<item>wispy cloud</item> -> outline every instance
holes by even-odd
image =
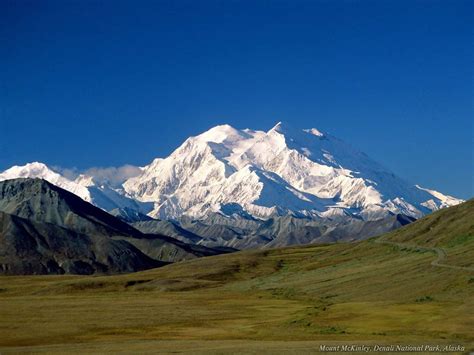
[[[108,183],[113,186],[117,186],[121,185],[124,181],[132,177],[138,176],[141,172],[140,168],[133,165],[128,164],[118,167],[92,167],[85,170],[81,170],[76,168],[64,168],[56,166],[52,168],[61,174],[68,179],[73,180],[77,178],[81,174],[92,176],[97,183]]]
[[[141,169],[139,167],[127,164],[119,167],[93,167],[88,169],[83,172],[84,174],[92,176],[99,182],[103,181],[108,182],[113,185],[117,185],[122,183],[126,180],[133,177],[137,176],[141,173]]]

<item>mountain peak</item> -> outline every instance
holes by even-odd
[[[230,139],[238,139],[238,138],[246,135],[246,133],[235,128],[228,124],[218,125],[211,128],[205,132],[195,137],[206,142],[221,143]]]
[[[207,131],[203,133],[211,132],[215,133],[217,132],[231,134],[238,132],[239,132],[239,130],[232,126],[228,124],[221,124],[223,125],[218,125],[211,128]]]
[[[0,174],[0,180],[5,180],[17,178],[45,178],[48,176],[54,176],[59,175],[56,173],[45,164],[40,162],[32,162],[21,166],[16,165],[6,170]]]
[[[294,127],[290,124],[287,122],[283,121],[279,121],[276,125],[269,130],[268,133],[275,132],[277,132],[284,135],[291,135],[298,136],[302,134],[302,132],[304,132],[308,133],[317,137],[321,137],[325,136],[325,134],[316,128],[303,129],[299,129]]]
[[[20,166],[15,166],[0,173],[0,181],[17,179],[20,178],[41,179],[70,192],[78,196],[84,200],[92,203],[106,210],[121,207],[132,207],[144,212],[148,210],[149,208],[121,194],[113,189],[103,185],[99,186],[92,176],[81,174],[73,181],[49,168],[46,164],[38,162],[33,162]]]
[[[287,139],[296,139],[300,138],[303,134],[303,130],[296,128],[292,125],[289,123],[284,121],[280,121],[273,127],[267,132],[267,135],[273,136],[275,134],[283,136]]]
[[[280,121],[276,123],[267,133],[275,132],[282,133],[282,134],[286,131],[293,128],[286,122],[282,121]]]
[[[33,162],[23,165],[25,166],[15,166],[0,173],[0,181],[21,178],[38,178],[43,179],[54,185],[58,186],[75,194],[87,201],[90,201],[90,195],[86,188],[77,184],[74,182],[64,177],[50,168],[46,164],[39,162]]]
[[[325,136],[322,132],[315,128],[306,129],[302,129],[294,126],[284,121],[280,121],[271,129],[267,133],[267,135],[272,136],[283,136],[288,143],[293,144],[293,142],[299,142],[299,144],[306,145],[311,144],[311,143],[315,137],[321,139],[325,137]]]
[[[31,162],[24,165],[24,167],[32,168],[43,169],[49,169],[46,164],[36,161],[35,162]]]
[[[362,153],[340,140],[326,135],[315,128],[306,129],[294,128],[291,124],[281,121],[267,132],[255,130],[239,130],[227,124],[216,126],[199,135],[189,138],[168,157],[154,160],[149,166],[142,168],[141,174],[126,181],[122,190],[99,184],[92,177],[82,175],[73,182],[50,169],[45,164],[34,162],[21,167],[14,167],[0,174],[0,181],[22,177],[39,177],[67,190],[107,210],[119,207],[128,207],[138,209],[152,217],[169,218],[179,218],[184,215],[200,218],[233,204],[238,204],[248,213],[257,218],[267,218],[277,208],[308,216],[316,215],[322,217],[341,209],[368,219],[382,218],[389,213],[403,213],[417,218],[430,211],[455,204],[461,201],[431,190],[414,187]]]
[[[145,169],[141,175],[128,181],[123,185],[126,192],[140,201],[154,203],[155,209],[148,215],[161,218],[179,218],[184,215],[200,218],[233,204],[238,204],[248,213],[257,218],[267,218],[276,207],[309,216],[317,215],[323,217],[334,210],[343,209],[367,219],[375,220],[391,213],[404,213],[418,218],[436,207],[458,203],[454,199],[444,203],[444,196],[434,196],[432,192],[415,188],[357,150],[337,139],[332,139],[316,128],[304,129],[296,128],[284,121],[279,121],[268,131],[239,130],[229,125],[219,125],[187,141],[168,157]],[[424,203],[433,198],[433,203]]]

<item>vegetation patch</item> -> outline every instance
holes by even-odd
[[[140,284],[149,283],[147,282],[154,281],[151,279],[147,279],[143,280],[131,280],[126,282],[125,285],[126,288]]]
[[[450,239],[446,244],[446,246],[451,248],[454,247],[467,244],[469,242],[473,242],[474,240],[474,236],[470,235],[460,235]]]
[[[277,261],[275,265],[275,271],[279,271],[285,268],[285,262],[281,259]]]
[[[66,288],[72,291],[79,291],[90,290],[101,289],[105,287],[107,285],[103,282],[99,281],[91,281],[87,282],[78,282],[69,284]]]
[[[343,329],[337,326],[327,326],[329,327],[325,327],[318,329],[318,332],[321,334],[346,334],[346,331]]]
[[[295,297],[297,293],[295,289],[291,288],[275,288],[268,291],[270,291],[272,296],[276,298],[291,299]]]
[[[434,301],[433,297],[432,297],[428,295],[429,296],[425,296],[420,298],[418,298],[414,301],[418,303],[430,302]]]

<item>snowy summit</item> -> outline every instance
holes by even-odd
[[[125,182],[124,189],[132,197],[141,201],[153,202],[155,206],[150,216],[166,219],[178,218],[184,214],[199,219],[211,212],[225,213],[227,206],[240,206],[242,211],[259,218],[266,218],[274,214],[293,214],[311,216],[330,217],[348,213],[368,220],[381,218],[389,214],[400,213],[417,218],[436,209],[456,204],[462,201],[406,182],[384,167],[342,141],[315,128],[305,129],[296,129],[285,123],[280,122],[266,132],[248,129],[240,130],[227,125],[217,126],[195,137],[190,137],[167,158],[158,160],[143,169],[142,174]]]
[[[366,155],[333,136],[314,128],[298,129],[280,121],[267,132],[249,129],[240,130],[228,125],[217,126],[197,136],[189,138],[168,157],[155,159],[147,166],[141,168],[141,174],[125,181],[122,189],[95,182],[94,177],[82,174],[74,180],[68,179],[44,164],[36,162],[13,167],[0,174],[0,181],[23,177],[42,178],[77,195],[83,199],[109,211],[116,208],[127,208],[159,219],[178,219],[185,216],[197,219],[204,218],[211,213],[226,215],[237,213],[244,216],[265,219],[273,215],[291,215],[335,219],[349,215],[366,220],[380,219],[392,214],[401,214],[418,218],[437,209],[459,204],[462,200],[406,182]]]

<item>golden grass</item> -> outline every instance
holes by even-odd
[[[379,244],[373,239],[358,243],[296,247],[262,251],[248,251],[193,260],[139,273],[113,276],[44,276],[0,277],[0,352],[118,353],[123,352],[143,353],[150,352],[225,353],[296,353],[317,351],[320,344],[402,344],[443,343],[460,344],[469,349],[474,348],[474,274],[468,271],[443,268],[429,265],[437,256],[432,252]],[[419,221],[413,228],[420,233],[411,243],[442,245],[449,253],[446,262],[463,264],[473,253],[471,225],[457,228],[451,238],[444,238],[443,226],[437,225],[438,214],[429,217],[432,224]],[[408,227],[388,236],[402,243],[410,231]],[[425,230],[432,230],[429,237]]]
[[[295,349],[316,349],[321,342],[415,343],[430,342],[453,342],[472,346],[474,324],[472,316],[474,288],[470,273],[433,267],[429,264],[435,256],[431,253],[419,253],[366,241],[361,243],[288,248],[268,251],[252,251],[194,260],[134,274],[90,277],[70,276],[0,277],[0,350],[59,351],[80,350],[84,343],[94,352],[149,348],[149,352],[163,344],[175,350],[186,351],[191,343],[204,352],[232,346],[243,349],[259,351],[266,345],[276,351],[281,341],[294,342]]]

